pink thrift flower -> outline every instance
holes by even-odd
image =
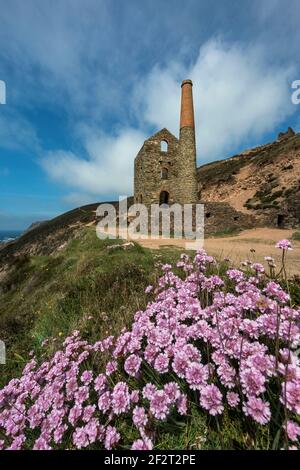
[[[153,449],[153,445],[150,439],[146,438],[144,439],[139,439],[133,442],[131,449],[132,450],[151,450]]]
[[[150,404],[150,410],[154,417],[160,420],[164,420],[169,412],[170,399],[169,398],[163,390],[159,390],[155,391],[151,399]]]
[[[75,401],[77,405],[81,405],[88,399],[89,395],[89,390],[88,386],[85,385],[78,388],[78,389],[75,393]]]
[[[106,450],[110,450],[118,443],[120,439],[120,435],[117,431],[115,427],[111,426],[108,426],[106,430],[104,445]]]
[[[233,392],[228,392],[226,396],[227,397],[227,401],[230,407],[235,407],[239,404],[240,400],[239,395],[237,393]]]
[[[154,384],[148,383],[148,385],[147,383],[143,389],[143,393],[142,391],[143,398],[150,400],[152,399],[152,397],[157,390],[157,388]]]
[[[106,375],[109,376],[114,373],[117,369],[118,366],[116,361],[109,361],[106,366]]]
[[[179,414],[182,415],[186,415],[187,413],[188,406],[187,405],[187,398],[185,394],[181,394],[177,401],[177,409]]]
[[[92,371],[88,370],[86,370],[82,373],[81,377],[81,381],[86,385],[90,384],[93,379],[93,375]]]
[[[134,354],[131,354],[126,360],[124,364],[124,369],[127,374],[134,377],[136,376],[140,368],[141,364],[142,361],[140,357]]]
[[[107,383],[107,379],[105,375],[106,374],[101,374],[97,376],[94,381],[94,387],[97,392],[101,393],[105,390]]]
[[[98,406],[99,410],[105,413],[111,408],[111,394],[108,390],[107,392],[104,392],[100,397],[98,401]]]
[[[240,372],[240,378],[244,393],[249,396],[260,395],[265,391],[265,383],[266,379],[261,372],[255,369],[250,369],[246,368]]]
[[[70,410],[68,418],[68,421],[74,426],[78,419],[81,417],[82,413],[82,407],[78,405],[74,405]]]
[[[79,449],[87,447],[89,443],[88,436],[84,428],[77,427],[75,430],[72,437],[73,441],[73,443],[77,449]]]
[[[8,446],[8,450],[21,450],[24,443],[26,439],[27,438],[23,435],[22,435],[15,437],[12,442],[10,446],[9,448]],[[40,449],[36,449],[34,450],[38,450]]]
[[[33,450],[51,450],[51,448],[47,441],[42,437],[39,437],[35,442],[34,447],[33,445]]]
[[[203,408],[207,410],[208,410],[209,414],[213,415],[214,416],[223,412],[224,408],[222,404],[222,395],[218,387],[213,384],[212,385],[208,385],[201,389],[200,398],[200,403]]]
[[[96,409],[96,405],[89,405],[84,408],[83,407],[83,411],[82,420],[85,422],[89,422],[93,416],[94,414]]]
[[[296,423],[293,421],[288,421],[286,427],[285,425],[283,426],[286,431],[288,436],[291,441],[297,441],[300,435],[300,426]]]
[[[185,377],[186,370],[189,362],[186,353],[182,352],[178,352],[175,356],[172,365],[173,369],[178,376],[178,377],[183,378]]]
[[[181,395],[179,387],[177,383],[175,382],[170,382],[164,385],[164,391],[169,398],[171,402],[175,402]]]
[[[111,396],[112,400],[111,400],[113,411],[116,414],[120,414],[125,412],[129,410],[130,404],[130,395],[128,387],[126,383],[124,382],[120,382],[115,385],[115,386],[111,394]]]
[[[276,245],[275,244],[276,248],[278,248],[284,250],[291,250],[293,249],[291,244],[289,240],[285,239],[278,241]]]
[[[187,368],[185,377],[190,386],[190,388],[194,390],[198,389],[198,391],[202,387],[207,384],[208,376],[209,376],[207,366],[203,366],[202,364],[196,362],[192,362]]]
[[[263,425],[268,423],[270,420],[271,415],[269,403],[268,402],[264,402],[261,398],[254,397],[250,397],[247,402],[243,405],[243,410],[245,414],[251,416],[254,420]]]
[[[299,415],[300,413],[300,380],[295,380],[287,381],[287,383],[282,385],[282,391],[281,402],[285,404],[286,403],[287,408],[296,413]]]
[[[135,407],[133,411],[133,422],[138,429],[143,428],[145,427],[148,421],[148,417],[144,407]]]
[[[162,353],[156,357],[154,364],[154,368],[160,373],[164,373],[168,372],[169,364],[169,359],[167,355]]]

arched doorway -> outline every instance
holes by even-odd
[[[160,194],[159,204],[161,205],[164,204],[169,204],[169,193],[166,191],[162,191]]]
[[[285,226],[285,215],[281,214],[278,214],[277,217],[277,224],[278,228],[284,228]]]

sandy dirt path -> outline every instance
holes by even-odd
[[[208,253],[218,259],[229,258],[233,263],[237,265],[243,260],[248,259],[265,264],[264,260],[264,256],[272,256],[275,260],[277,265],[280,265],[281,255],[281,250],[275,248],[276,242],[285,238],[290,239],[295,230],[274,229],[266,228],[254,228],[256,229],[246,230],[235,236],[220,238],[208,238],[204,240],[204,247]],[[297,274],[300,275],[300,241],[293,241],[293,251],[289,251],[287,255],[287,270],[289,275]],[[186,240],[166,239],[160,239],[158,240],[140,240],[139,242],[142,246],[154,249],[158,249],[165,246],[171,246],[180,248],[184,251],[186,248]]]

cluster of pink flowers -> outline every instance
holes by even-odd
[[[157,438],[156,421],[164,422],[172,415],[186,415],[190,403],[197,397],[195,404],[208,414],[218,418],[226,407],[239,412],[260,425],[265,425],[273,419],[272,413],[276,414],[276,424],[281,419],[282,440],[297,442],[300,435],[299,419],[300,409],[300,366],[296,351],[300,343],[300,310],[292,307],[289,296],[276,281],[266,279],[263,267],[259,264],[245,263],[246,269],[228,269],[226,276],[220,277],[211,273],[217,262],[200,249],[193,260],[184,254],[177,265],[183,272],[182,277],[175,275],[170,265],[162,266],[163,274],[156,287],[146,288],[153,298],[144,311],[137,311],[130,331],[124,331],[116,338],[111,336],[94,344],[83,341],[77,330],[64,341],[63,349],[39,366],[35,358],[30,360],[19,379],[13,379],[0,393],[0,448],[11,449],[30,448],[33,435],[37,436],[32,446],[36,449],[69,448],[100,448],[111,449],[119,445],[128,446],[136,450],[151,450]],[[100,375],[90,366],[97,364],[97,356],[109,351],[111,358]],[[283,241],[276,244],[281,250],[291,249],[290,242]],[[126,434],[126,426],[131,426],[132,431]],[[134,437],[128,443],[127,434]],[[268,402],[271,395],[274,402]]]

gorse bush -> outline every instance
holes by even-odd
[[[155,286],[147,286],[147,293],[152,297],[145,310],[136,312],[131,328],[123,331],[118,337],[110,336],[93,344],[81,339],[79,330],[64,340],[63,347],[48,360],[40,361],[34,356],[25,367],[20,378],[11,380],[0,392],[0,448],[5,449],[95,449],[130,448],[136,450],[151,449],[159,444],[160,436],[172,426],[189,419],[192,410],[199,410],[219,426],[222,419],[227,420],[229,415],[253,434],[267,427],[269,448],[297,448],[300,431],[300,367],[297,352],[300,341],[300,310],[293,307],[290,297],[288,283],[285,291],[275,279],[275,265],[271,258],[266,258],[270,267],[270,275],[266,273],[262,265],[246,261],[241,269],[228,268],[225,274],[212,274],[212,267],[217,268],[217,262],[201,249],[192,260],[184,254],[176,265],[182,274],[177,276],[169,263],[162,266],[162,275]],[[286,239],[276,245],[283,253],[281,273],[285,274],[285,256],[291,245]],[[100,371],[99,362],[103,363],[103,355],[108,358],[105,369]]]

